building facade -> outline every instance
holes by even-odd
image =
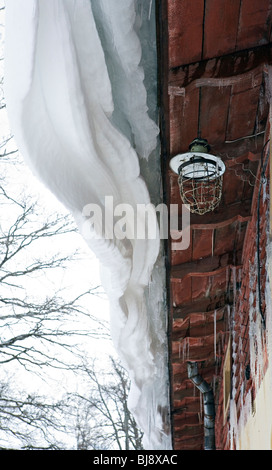
[[[208,140],[212,154],[220,157],[226,166],[220,203],[214,210],[202,215],[190,213],[190,245],[185,249],[175,251],[172,238],[166,243],[169,317],[169,355],[173,448],[177,450],[201,450],[206,449],[227,450],[272,448],[271,440],[272,420],[270,405],[272,392],[271,369],[271,316],[270,309],[271,297],[270,274],[271,270],[270,219],[270,131],[271,69],[271,25],[272,3],[268,0],[236,0],[227,2],[223,0],[161,0],[157,9],[158,27],[162,160],[162,173],[164,177],[164,198],[168,205],[178,204],[182,231],[182,205],[177,176],[168,165],[173,157],[188,151],[190,143],[197,137]]]

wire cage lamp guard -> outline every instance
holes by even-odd
[[[219,204],[222,196],[223,176],[225,169],[225,165],[219,157],[209,154],[210,147],[206,139],[197,138],[189,145],[189,152],[177,155],[171,159],[170,164],[171,169],[178,175],[178,181],[181,198],[184,204],[189,205],[190,211],[197,214],[202,215],[215,209]]]

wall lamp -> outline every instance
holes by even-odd
[[[189,205],[190,211],[197,214],[202,215],[215,209],[219,204],[222,196],[223,176],[225,169],[225,165],[219,157],[210,154],[210,147],[206,139],[200,138],[195,138],[189,146],[189,152],[177,155],[172,158],[170,162],[170,167],[178,176],[178,182],[182,203]]]

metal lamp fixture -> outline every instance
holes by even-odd
[[[181,198],[184,204],[188,204],[191,212],[201,215],[214,210],[219,204],[222,196],[223,175],[225,171],[225,165],[219,157],[210,154],[210,147],[206,139],[195,138],[189,147],[189,152],[183,154],[179,154],[172,158],[170,162],[170,167],[175,173],[179,175],[178,181]]]

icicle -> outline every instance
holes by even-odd
[[[217,310],[215,310],[214,313],[214,360],[216,364],[217,358],[217,335],[216,337],[217,333]]]
[[[214,229],[212,232],[212,257],[214,254]]]
[[[235,401],[232,399],[231,398],[230,405],[230,430],[229,434],[230,438],[230,450],[234,450],[235,446],[235,442],[237,434],[238,423],[237,418],[237,411]]]
[[[215,397],[216,391],[216,382],[217,370],[217,366],[215,370],[215,375],[213,377],[213,387],[212,385],[214,395]]]
[[[266,185],[267,187],[267,179],[265,178],[262,184],[263,192],[263,204],[264,204],[267,198]]]
[[[199,394],[200,405],[199,420],[201,423],[203,419],[203,396],[201,392]]]
[[[183,342],[183,362],[185,362],[189,357],[189,344],[187,340],[187,338],[185,338]]]
[[[236,278],[236,266],[234,266],[232,267],[233,283],[233,303],[235,306],[236,302],[236,298],[237,286],[236,281],[237,283]]]
[[[196,397],[196,393],[198,390],[195,385],[194,383],[193,386],[193,397]]]
[[[230,270],[229,266],[227,266],[226,271],[226,289],[228,292],[229,295],[230,287],[230,281],[229,276]]]
[[[231,331],[231,309],[230,304],[227,304],[227,325],[228,331]]]
[[[149,10],[148,17],[149,21],[150,21],[152,10],[152,8],[153,0],[150,0]]]

